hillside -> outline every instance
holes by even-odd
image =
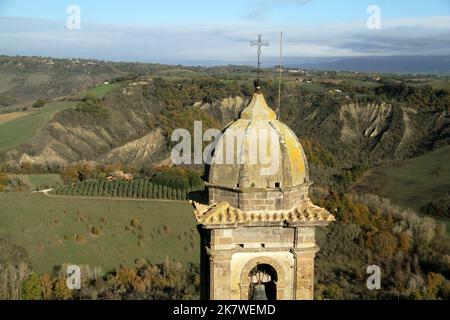
[[[450,197],[450,168],[448,164],[448,159],[450,159],[450,148],[446,147],[429,153],[423,156],[379,167],[372,169],[362,176],[350,189],[362,193],[373,193],[386,198],[390,198],[393,203],[421,212],[427,204],[442,201],[449,201]],[[450,221],[446,218],[444,221],[450,226]]]
[[[220,123],[216,122],[208,113],[192,105],[197,101],[207,97],[196,94],[200,97],[188,97],[182,98],[173,96],[181,91],[173,82],[158,80],[156,84],[151,78],[135,82],[128,82],[110,93],[105,95],[104,99],[98,102],[106,112],[104,116],[93,114],[86,110],[69,109],[55,115],[35,137],[29,144],[16,149],[10,150],[6,153],[6,160],[30,161],[35,163],[46,164],[57,163],[62,164],[80,161],[118,162],[131,163],[139,165],[165,160],[169,154],[169,137],[172,129],[180,127],[192,128],[195,120],[201,120],[213,127],[221,127]],[[194,84],[195,91],[199,92],[198,88],[199,84]],[[216,103],[204,105],[213,108]],[[236,102],[242,107],[243,99]],[[168,88],[163,87],[170,84]]]
[[[24,267],[36,272],[24,285],[24,296],[61,299],[182,298],[198,296],[198,240],[191,208],[187,202],[140,199],[147,187],[147,196],[175,200],[171,184],[189,186],[195,181],[202,185],[200,168],[153,166],[170,163],[171,135],[174,129],[185,128],[192,132],[194,121],[203,121],[203,129],[224,127],[239,115],[253,92],[251,69],[245,67],[191,68],[176,66],[140,66],[113,64],[114,68],[124,71],[125,75],[111,84],[87,87],[53,100],[41,108],[19,109],[0,115],[0,186],[1,216],[4,223],[0,225],[0,265],[26,263]],[[334,213],[337,221],[329,227],[316,233],[321,251],[317,254],[316,299],[447,299],[450,292],[448,277],[448,234],[430,217],[418,217],[413,211],[393,205],[387,200],[362,192],[366,191],[390,198],[393,203],[419,211],[431,201],[446,199],[449,173],[447,162],[450,138],[450,83],[447,79],[428,76],[397,76],[309,71],[287,76],[283,83],[281,108],[278,109],[277,84],[272,70],[264,70],[262,88],[269,104],[280,113],[282,119],[299,137],[307,155],[313,182],[311,196],[314,202]],[[66,263],[82,264],[93,275],[83,285],[83,290],[75,293],[59,291],[59,269]],[[384,277],[382,290],[368,292],[365,286],[367,265],[382,265]],[[105,183],[111,172],[119,170],[134,176],[133,182]],[[30,190],[52,187],[62,186],[49,195],[30,194]],[[56,284],[51,289],[38,291],[31,281]],[[144,283],[147,274],[160,280]],[[203,196],[200,192],[188,195],[197,199]],[[356,187],[350,188],[361,175]],[[153,181],[151,196],[148,185]],[[142,67],[141,74],[133,72]]]
[[[183,79],[143,77],[118,84],[98,102],[100,114],[93,113],[88,110],[69,109],[56,114],[29,143],[4,153],[5,161],[29,161],[43,165],[90,161],[104,162],[119,161],[139,166],[165,160],[169,157],[170,134],[174,128],[192,129],[194,120],[202,120],[204,130],[210,127],[221,128],[238,116],[252,91],[250,81],[224,81],[213,78],[199,79]],[[328,184],[333,183],[333,177],[345,168],[351,169],[362,164],[373,166],[387,161],[406,159],[420,155],[448,144],[450,128],[450,93],[441,89],[431,89],[426,86],[417,87],[405,86],[398,90],[407,90],[405,94],[398,96],[394,94],[397,84],[388,83],[371,87],[362,87],[351,82],[338,84],[322,83],[306,84],[286,81],[283,94],[281,120],[288,124],[303,142],[311,161],[314,180]],[[267,81],[264,88],[269,104],[276,107],[276,96],[275,87]],[[334,88],[341,88],[337,94]]]
[[[120,70],[110,63],[105,62],[81,60],[76,59],[72,60],[66,60],[35,57],[17,57],[15,58],[0,56],[0,111],[10,110],[16,106],[24,106],[38,99],[51,99],[75,93],[111,79],[126,75],[127,73]]]
[[[0,122],[0,151],[16,147],[29,142],[36,137],[41,128],[45,126],[49,120],[53,118],[57,113],[69,108],[75,107],[75,102],[52,102],[45,107],[40,109],[36,109],[26,112],[22,112],[22,114],[18,114],[16,118],[8,121]]]
[[[38,99],[50,100],[74,94],[87,90],[105,82],[114,82],[126,78],[157,71],[161,69],[160,65],[133,63],[124,63],[94,60],[78,59],[60,59],[45,57],[17,57],[0,56],[0,114],[14,110],[20,109],[25,106],[30,106],[32,102]],[[168,67],[162,69],[174,69]]]
[[[119,162],[139,169],[144,166],[170,163],[171,133],[175,128],[185,128],[192,131],[194,121],[203,121],[203,130],[213,127],[222,128],[236,118],[247,103],[253,91],[249,69],[244,67],[194,68],[172,66],[120,64],[113,63],[114,69],[133,72],[140,68],[146,76],[130,73],[114,83],[80,91],[48,104],[43,108],[4,114],[0,120],[0,157],[6,171],[18,172],[24,163],[34,164],[51,172],[62,166],[86,161],[99,164]],[[346,189],[367,169],[420,156],[448,145],[450,136],[450,82],[444,78],[421,76],[383,76],[362,74],[305,71],[301,77],[309,77],[308,81],[294,74],[286,77],[282,87],[281,120],[291,127],[300,139],[308,157],[312,178],[316,183],[341,190]],[[270,70],[264,70],[263,90],[269,103],[275,110],[278,96],[276,83]],[[65,64],[72,65],[73,60],[65,60]]]

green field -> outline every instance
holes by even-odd
[[[25,176],[28,180],[32,189],[34,190],[38,189],[41,190],[45,188],[51,188],[57,185],[63,184],[59,174],[37,174],[35,175],[29,175]]]
[[[59,101],[48,103],[44,108],[38,109],[34,109],[26,115],[22,117],[13,120],[0,123],[0,151],[6,150],[12,148],[17,147],[31,140],[36,133],[49,121],[53,118],[55,114],[66,109],[75,107],[77,103],[75,102],[66,102]],[[121,83],[113,83],[115,84],[100,85],[95,88],[85,92],[78,94],[80,97],[86,95],[87,93],[91,93],[100,98],[114,89],[118,87]]]
[[[153,263],[164,262],[166,258],[175,259],[183,263],[199,263],[199,239],[191,206],[187,203],[176,202],[112,200],[68,199],[60,199],[46,196],[42,194],[16,193],[0,193],[0,202],[2,206],[0,213],[0,235],[9,235],[13,243],[26,250],[35,271],[40,272],[51,272],[53,267],[65,263],[83,265],[100,266],[104,272],[118,266],[134,266],[136,259],[148,259]],[[101,231],[99,235],[91,234],[94,227]]]
[[[66,109],[75,107],[76,103],[72,102],[52,102],[43,107],[45,108],[38,109],[25,116],[5,123],[0,124],[0,151],[3,150],[16,147],[27,142],[49,121],[53,118],[55,114]]]
[[[80,99],[84,97],[89,94],[94,94],[97,98],[101,98],[105,95],[121,85],[123,84],[121,83],[112,83],[110,84],[103,84],[99,85],[94,88],[87,90],[81,91],[75,94],[75,98],[76,97]]]
[[[407,207],[419,212],[421,207],[432,201],[448,197],[450,192],[450,147],[446,147],[441,149],[431,152],[423,156],[393,164],[372,169],[361,178],[352,188],[352,189],[362,192],[374,193],[380,196],[388,198],[394,203],[404,207]],[[447,228],[450,228],[450,222],[447,220],[442,220],[447,222]]]
[[[31,174],[27,175],[23,174],[8,174],[9,179],[15,180],[18,185],[27,187],[31,191],[36,191],[59,187],[63,184],[59,174]]]
[[[99,98],[103,97],[103,96],[116,88],[121,84],[119,83],[114,83],[112,84],[100,85],[93,89],[88,92],[91,93],[95,95],[95,96]]]

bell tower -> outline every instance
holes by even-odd
[[[318,248],[315,242],[315,227],[327,226],[335,218],[324,209],[314,205],[308,197],[308,191],[310,184],[307,161],[302,146],[293,132],[284,124],[278,120],[274,111],[268,106],[258,84],[249,105],[242,111],[239,119],[229,126],[217,142],[212,161],[208,171],[206,184],[209,196],[209,205],[204,205],[193,202],[194,211],[201,237],[202,250],[201,254],[202,298],[214,300],[313,300],[314,282],[314,259]]]

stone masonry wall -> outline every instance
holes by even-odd
[[[308,189],[309,185],[305,184],[294,188],[284,190],[280,189],[261,190],[253,191],[249,190],[243,191],[237,191],[215,187],[209,187],[209,200],[210,204],[223,202],[227,202],[232,206],[240,209],[244,211],[284,210],[289,210],[299,204],[308,197]]]
[[[209,254],[209,259],[205,260],[209,263],[210,283],[201,285],[208,285],[210,292],[210,299],[218,300],[248,299],[249,281],[249,272],[259,264],[268,264],[276,271],[277,279],[277,299],[287,299],[308,300],[313,298],[314,282],[314,259],[317,249],[315,245],[315,231],[314,227],[285,228],[281,227],[246,227],[233,229],[217,229],[211,230],[211,240]]]

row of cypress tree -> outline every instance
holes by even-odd
[[[174,188],[164,185],[158,185],[153,183],[148,179],[136,179],[132,181],[122,181],[124,180],[109,181],[102,179],[95,179],[93,180],[83,181],[73,184],[60,187],[55,190],[55,195],[72,196],[101,197],[116,197],[133,198],[154,199],[185,200],[190,192],[195,191],[200,189],[200,187],[196,188],[186,187],[188,188]]]

